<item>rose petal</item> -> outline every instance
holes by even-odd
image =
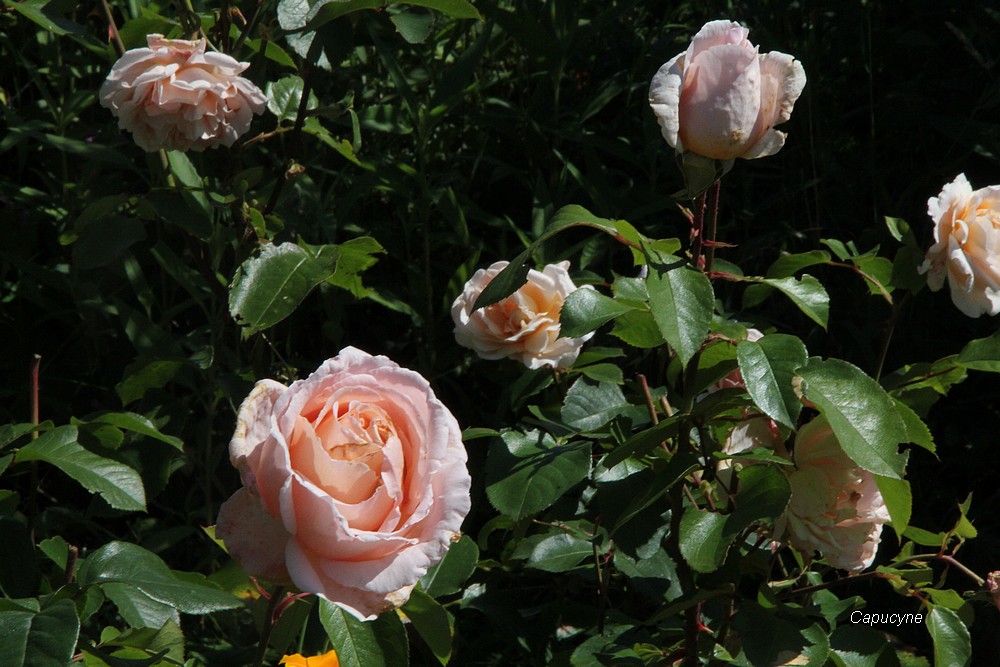
[[[248,574],[278,583],[289,582],[289,577],[285,562],[285,549],[290,537],[283,524],[266,511],[258,498],[246,488],[237,490],[220,508],[215,529],[216,537],[223,540],[231,556]]]

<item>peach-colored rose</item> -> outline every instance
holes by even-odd
[[[266,104],[266,97],[252,82],[238,75],[250,66],[222,53],[207,52],[205,39],[194,41],[166,39],[160,34],[147,35],[148,48],[130,49],[116,62],[100,90],[100,102],[119,118],[119,127],[132,133],[136,143],[149,153],[162,149],[199,151],[220,145],[230,146],[248,130],[254,114],[262,113]]]
[[[941,193],[928,201],[928,213],[935,223],[934,236],[935,242],[929,249],[920,271],[927,274],[929,287],[935,291],[940,290],[947,278],[952,299],[961,312],[971,317],[977,317],[984,313],[995,316],[1000,310],[1000,186],[992,186],[974,191],[964,174],[959,174],[952,183],[945,185]]]
[[[777,52],[762,54],[747,40],[748,30],[731,21],[719,20],[706,23],[696,35],[685,52],[677,55],[661,67],[653,77],[649,92],[649,100],[667,143],[679,153],[686,151],[717,160],[750,159],[775,154],[784,145],[785,134],[772,128],[787,121],[806,81],[802,65],[791,56]]]
[[[872,474],[858,467],[843,451],[826,418],[818,416],[800,429],[795,439],[794,460],[796,468],[790,475],[791,497],[784,515],[776,522],[775,533],[778,538],[786,540],[808,556],[818,550],[832,566],[851,571],[860,571],[870,566],[875,558],[883,525],[891,519]]]
[[[290,581],[303,591],[319,594],[362,620],[405,603],[414,584],[445,554],[470,507],[470,481],[459,425],[422,376],[387,359],[349,347],[322,364],[312,375],[287,387],[272,380],[260,380],[241,406],[230,450],[231,461],[240,470],[244,485],[219,510],[216,532],[237,562],[251,575],[277,581]]]
[[[453,304],[451,313],[455,324],[455,336],[458,344],[473,349],[483,359],[515,358],[531,369],[546,367],[563,368],[571,366],[579,354],[582,344],[592,336],[593,332],[578,338],[560,338],[560,311],[567,296],[578,289],[568,275],[569,261],[548,265],[542,271],[530,270],[526,284],[502,301],[476,311],[471,310],[475,301],[486,286],[509,262],[499,260],[486,269],[479,269],[466,284],[463,291]]]

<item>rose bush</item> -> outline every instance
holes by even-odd
[[[652,80],[648,99],[667,143],[681,153],[688,151],[717,160],[750,159],[775,154],[784,145],[785,134],[772,128],[788,120],[806,81],[803,67],[792,56],[778,52],[759,54],[757,48],[747,40],[748,30],[733,21],[719,20],[706,23],[695,36],[685,52],[676,56],[659,68]]]
[[[875,558],[883,525],[890,520],[886,506],[872,474],[858,467],[843,451],[826,418],[820,415],[802,427],[795,437],[793,456],[796,468],[790,475],[791,497],[784,515],[775,523],[776,538],[785,540],[807,555],[819,550],[831,566],[850,571],[860,571],[870,566]]]
[[[119,120],[119,127],[132,133],[136,143],[148,152],[164,149],[200,151],[220,145],[230,146],[248,130],[254,114],[262,114],[267,100],[260,89],[247,79],[238,75],[250,66],[222,53],[207,52],[205,39],[195,41],[166,39],[162,35],[152,34],[147,37],[148,48],[130,49],[115,63],[100,90],[100,100]]]
[[[463,291],[453,303],[451,311],[455,325],[454,334],[459,344],[472,349],[483,359],[515,358],[530,369],[546,367],[565,368],[573,364],[579,354],[582,344],[593,336],[592,332],[578,338],[560,338],[560,311],[567,296],[578,289],[568,275],[569,261],[547,265],[542,271],[530,270],[526,284],[502,301],[476,311],[471,310],[478,296],[494,277],[509,264],[499,260],[486,269],[479,269],[466,284]]]
[[[934,222],[934,243],[928,250],[920,271],[927,274],[928,284],[933,291],[940,290],[947,279],[952,299],[961,312],[971,317],[977,317],[983,314],[996,315],[1000,310],[1000,186],[992,186],[974,191],[964,174],[960,174],[950,183],[945,185],[941,193],[928,201],[928,213]]]
[[[348,346],[311,375],[288,386],[262,379],[241,405],[230,449],[231,462],[240,470],[244,486],[220,507],[216,531],[235,560],[250,574],[275,581],[290,581],[302,590],[323,596],[363,620],[405,603],[410,590],[429,567],[441,559],[458,532],[470,506],[470,477],[466,468],[467,458],[456,419],[436,397],[425,379],[382,356],[374,356]]]

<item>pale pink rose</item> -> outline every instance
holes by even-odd
[[[252,82],[238,75],[250,66],[222,53],[207,52],[205,39],[194,41],[165,39],[161,34],[147,35],[148,48],[130,49],[115,63],[100,90],[100,100],[119,120],[119,127],[132,133],[136,143],[149,153],[160,149],[201,151],[221,144],[229,147],[248,130],[254,114],[262,113],[266,104],[266,97]]]
[[[928,285],[934,291],[940,290],[947,278],[952,299],[961,312],[971,317],[977,317],[984,313],[995,316],[1000,310],[1000,186],[992,186],[974,191],[964,174],[959,174],[952,183],[946,185],[938,196],[928,200],[928,213],[934,221],[934,243],[929,249],[919,272],[927,273]]]
[[[745,383],[743,377],[739,368],[736,368],[724,377],[709,386],[706,393],[712,393],[721,389],[730,388],[745,388]],[[748,328],[745,340],[751,342],[755,342],[763,338],[764,334],[755,328]]]
[[[470,481],[459,425],[422,376],[387,359],[348,346],[311,375],[288,386],[262,379],[241,405],[230,449],[231,461],[240,471],[244,486],[220,507],[216,531],[235,560],[250,574],[278,582],[290,582],[303,591],[318,594],[363,620],[404,604],[414,584],[443,557],[470,508]]]
[[[568,275],[569,261],[547,265],[542,271],[530,270],[526,284],[502,301],[476,311],[471,310],[478,296],[489,283],[509,262],[499,260],[486,269],[479,269],[466,284],[463,291],[454,302],[451,311],[455,325],[454,334],[459,345],[473,349],[483,359],[514,358],[531,369],[546,367],[567,368],[575,361],[584,342],[593,336],[593,331],[579,338],[560,338],[560,311],[567,296],[578,289]]]
[[[784,515],[776,522],[775,534],[808,556],[818,550],[831,566],[857,572],[869,567],[874,561],[884,523],[891,519],[872,474],[860,468],[844,453],[827,420],[820,415],[801,428],[796,436],[793,456],[796,469],[790,474],[791,496]]]
[[[667,143],[679,153],[686,151],[717,160],[750,159],[775,154],[784,145],[785,134],[772,128],[787,121],[806,82],[803,67],[792,56],[777,52],[758,54],[758,48],[747,40],[748,30],[731,21],[719,20],[704,24],[684,53],[679,54],[662,66],[653,77],[649,92],[649,100]]]

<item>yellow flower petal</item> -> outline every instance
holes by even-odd
[[[287,655],[282,658],[279,664],[289,667],[340,667],[339,660],[335,651],[332,650],[327,653],[319,656],[305,657],[300,654]]]

